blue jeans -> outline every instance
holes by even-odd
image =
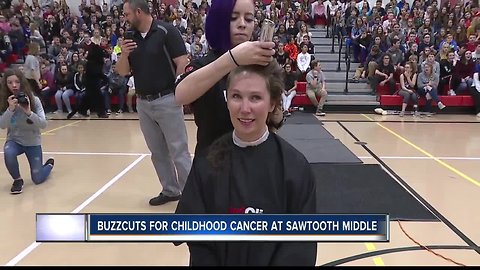
[[[4,146],[4,158],[7,169],[14,180],[20,178],[19,166],[17,156],[25,153],[29,162],[32,180],[36,184],[40,184],[44,182],[47,178],[52,170],[52,166],[48,165],[46,166],[43,164],[42,151],[41,145],[35,146],[24,146],[17,143],[13,141],[7,141]]]
[[[108,87],[102,87],[100,91],[104,99],[104,102],[105,110],[111,110],[111,103],[109,89]]]
[[[86,92],[84,91],[77,91],[77,93],[76,91],[74,95],[75,99],[75,102],[77,110],[80,108],[86,94]]]
[[[425,112],[432,112],[432,106],[431,102],[432,100],[436,103],[438,103],[440,100],[438,96],[438,92],[437,88],[433,87],[432,90],[427,92],[424,88],[418,87],[417,89],[417,93],[421,96],[426,98],[426,94],[429,93],[431,97],[431,99],[427,99],[426,101],[425,108]]]

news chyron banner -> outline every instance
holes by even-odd
[[[37,214],[36,221],[36,242],[173,242],[196,241],[305,241],[328,242],[388,242],[390,233],[389,222],[389,216],[385,214],[353,215],[319,215],[287,215],[265,214],[191,215],[165,214]]]

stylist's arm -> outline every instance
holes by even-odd
[[[239,65],[250,65],[254,64],[259,65],[267,65],[273,58],[275,51],[273,42],[263,42],[256,41],[252,42],[245,42],[226,52],[220,57],[212,63],[197,70],[187,76],[177,85],[175,94],[176,102],[181,105],[190,104],[202,96],[212,87],[225,76]]]

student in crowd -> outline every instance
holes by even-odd
[[[475,64],[472,59],[472,52],[466,51],[461,57],[459,61],[456,64],[454,70],[454,85],[453,89],[454,89],[456,94],[461,94],[465,92],[469,92],[469,88],[473,86],[473,75],[475,71]]]
[[[472,96],[474,100],[475,106],[475,112],[477,117],[480,117],[480,78],[479,73],[480,75],[480,64],[477,64],[476,67],[476,71],[473,76],[474,87],[470,88],[471,89],[470,91]]]
[[[416,67],[411,62],[407,62],[404,67],[404,73],[400,75],[400,84],[401,88],[399,91],[399,95],[403,97],[402,108],[399,117],[403,117],[408,104],[410,100],[413,102],[414,116],[418,116],[418,97],[415,88],[417,77],[416,71]]]
[[[307,87],[306,92],[309,98],[312,103],[316,108],[316,116],[324,116],[326,115],[323,109],[325,103],[328,95],[326,88],[325,77],[321,69],[321,63],[317,60],[311,61],[311,70],[307,73],[306,77]],[[319,101],[317,101],[317,97],[321,97]]]
[[[455,55],[454,52],[449,52],[446,59],[444,59],[440,60],[440,72],[439,89],[441,93],[444,92],[445,87],[447,87],[447,91],[448,95],[452,95],[450,96],[456,95],[452,88],[452,75],[453,75]]]
[[[66,63],[60,65],[59,73],[56,76],[56,81],[57,91],[55,95],[55,99],[57,107],[57,113],[63,113],[63,107],[62,100],[65,105],[69,114],[73,111],[70,102],[70,97],[74,94],[73,85],[73,77]]]
[[[291,105],[291,103],[296,94],[296,91],[298,75],[295,71],[292,71],[292,68],[290,64],[286,64],[284,68],[285,72],[285,77],[284,81],[285,85],[285,88],[282,94],[282,101],[283,111],[286,116],[290,116],[291,114],[289,110]]]
[[[41,134],[40,130],[46,128],[47,122],[40,98],[35,96],[22,72],[8,69],[3,75],[0,91],[0,105],[2,113],[0,117],[0,129],[7,129],[7,136],[4,148],[4,158],[7,169],[13,179],[13,183],[10,192],[13,194],[20,194],[23,190],[24,181],[20,174],[18,160],[18,156],[25,153],[29,163],[30,167],[32,181],[36,184],[41,184],[46,180],[54,166],[54,159],[50,158],[44,163],[41,142]]]
[[[239,66],[230,73],[226,86],[226,95],[229,114],[234,130],[220,137],[207,149],[196,154],[182,197],[176,209],[176,214],[229,214],[234,209],[245,206],[260,208],[263,214],[315,214],[315,180],[309,163],[301,153],[271,130],[276,128],[267,121],[276,108],[280,106],[281,94],[284,88],[281,67],[274,61],[266,66],[257,65]],[[190,266],[315,266],[317,247],[316,242],[187,242],[190,250]],[[265,164],[259,171],[258,164]]]
[[[393,77],[395,70],[394,66],[391,63],[391,58],[389,54],[384,54],[380,63],[376,68],[374,77],[372,77],[370,83],[372,90],[372,95],[376,95],[376,89],[378,85],[383,86],[388,83],[389,90],[392,95],[395,91],[395,81]]]
[[[422,72],[418,75],[417,86],[417,93],[421,96],[426,98],[426,102],[425,111],[427,112],[427,116],[431,116],[432,108],[431,104],[432,100],[437,103],[438,108],[441,110],[446,107],[440,100],[438,96],[438,89],[439,77],[435,76],[432,65],[430,63],[426,63]]]
[[[74,88],[75,105],[78,109],[82,103],[86,94],[86,89],[84,81],[85,77],[85,63],[81,62],[79,62],[77,66],[77,71],[74,76],[74,84],[73,82]],[[75,114],[77,111],[79,110],[75,110]],[[87,116],[89,115],[85,115],[83,116]],[[70,116],[73,117],[73,115]]]

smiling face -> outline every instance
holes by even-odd
[[[227,93],[227,105],[230,113],[230,117],[235,130],[235,133],[241,140],[249,142],[257,140],[263,135],[266,130],[266,123],[269,112],[273,112],[274,105],[267,87],[266,79],[259,75],[250,71],[244,71],[234,75],[231,79]]]

